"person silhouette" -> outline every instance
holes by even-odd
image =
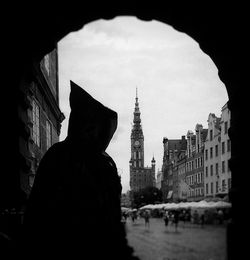
[[[69,101],[71,109],[68,126],[68,134],[66,139],[53,145],[46,153],[40,162],[39,166],[24,215],[24,249],[28,246],[31,258],[42,257],[71,257],[68,259],[76,259],[80,258],[87,259],[139,259],[134,254],[133,248],[128,245],[125,228],[121,220],[121,214],[120,197],[122,188],[115,163],[105,151],[117,127],[117,113],[101,104],[74,82],[70,81],[71,89]]]

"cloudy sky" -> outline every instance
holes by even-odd
[[[161,169],[163,153],[163,136],[172,139],[177,139],[186,134],[188,130],[194,130],[196,124],[201,123],[206,129],[209,112],[220,116],[222,106],[227,102],[228,98],[225,86],[219,79],[217,68],[209,56],[202,52],[197,42],[187,35],[177,31],[170,26],[157,21],[145,22],[133,17],[124,16],[109,20],[98,20],[88,24],[78,31],[70,34],[60,41],[58,45],[59,61],[60,108],[66,117],[62,125],[60,141],[66,137],[70,110],[69,103],[70,79],[83,88],[95,98],[118,113],[118,128],[107,150],[115,161],[121,178],[124,193],[129,189],[130,134],[135,103],[136,87],[138,88],[138,93],[144,137],[145,161],[145,166],[150,166],[153,154],[156,161],[156,169]]]

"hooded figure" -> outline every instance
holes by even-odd
[[[133,255],[133,249],[128,246],[125,230],[121,220],[121,209],[120,205],[121,185],[115,163],[105,151],[117,127],[117,113],[102,105],[81,88],[71,81],[70,105],[71,109],[68,128],[68,136],[64,141],[54,144],[46,153],[40,163],[29,199],[24,218],[25,247],[29,248],[31,258],[40,257],[64,257],[68,255],[72,259],[139,259]]]

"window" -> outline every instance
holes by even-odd
[[[210,186],[211,192],[212,195],[213,193],[213,183],[209,184],[212,186]]]
[[[232,188],[231,187],[231,178],[228,178],[228,189]]]
[[[210,147],[210,158],[213,158],[213,147]]]
[[[224,178],[222,181],[222,191],[226,191],[226,183]]]
[[[213,165],[210,165],[210,176],[213,176]]]
[[[203,164],[203,157],[200,157],[200,165],[202,168]]]
[[[208,160],[208,150],[206,148],[205,153],[205,160]]]
[[[213,139],[213,130],[210,130],[210,141],[214,140]]]
[[[208,183],[206,183],[206,194],[210,193],[209,192],[208,187]]]
[[[134,159],[136,159],[136,152],[134,152]]]
[[[228,160],[227,163],[227,171],[230,172],[230,160]]]
[[[229,138],[227,141],[227,150],[228,152],[231,151],[231,143]]]
[[[218,145],[216,145],[215,148],[215,155],[217,158],[218,154]]]
[[[208,177],[208,167],[206,165],[205,172],[206,177]]]
[[[228,132],[228,122],[225,122],[224,125],[224,134],[227,134]]]
[[[222,173],[225,173],[225,161],[222,161]]]
[[[225,142],[222,142],[222,154],[226,153],[225,152]]]
[[[215,166],[216,166],[216,175],[220,174],[219,173],[219,169],[218,164],[217,162]]]
[[[46,146],[48,150],[49,148],[50,147],[52,143],[51,128],[51,124],[47,119],[46,124]]]
[[[216,193],[218,193],[218,181],[216,181]]]
[[[32,138],[36,145],[38,145],[40,148],[40,111],[39,107],[35,101],[33,99],[32,106],[32,121],[33,125],[32,130]]]

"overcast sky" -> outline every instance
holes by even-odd
[[[129,189],[130,134],[135,103],[136,87],[138,88],[138,94],[144,138],[144,146],[145,166],[150,166],[153,154],[156,161],[156,169],[161,169],[163,154],[163,136],[172,139],[179,139],[182,135],[186,135],[188,130],[194,131],[196,123],[202,124],[207,129],[207,121],[209,113],[214,113],[219,117],[221,113],[221,109],[228,99],[225,85],[219,80],[217,68],[209,56],[202,52],[197,42],[187,35],[177,31],[170,26],[157,21],[145,22],[133,17],[124,16],[109,20],[98,20],[88,24],[78,31],[71,33],[58,43],[59,63],[60,108],[66,117],[62,124],[60,140],[66,138],[70,109],[69,105],[70,79],[82,87],[95,98],[118,113],[118,128],[107,150],[115,161],[121,178],[124,193]]]

